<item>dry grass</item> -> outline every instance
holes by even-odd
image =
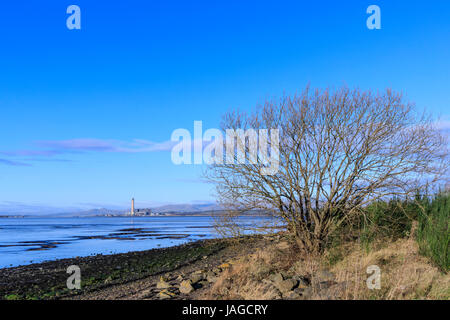
[[[428,259],[419,255],[416,242],[412,239],[402,239],[395,242],[383,245],[369,253],[365,252],[358,243],[349,243],[340,247],[342,259],[330,265],[328,253],[321,257],[314,256],[300,257],[296,248],[285,241],[258,249],[255,253],[242,257],[232,263],[232,267],[224,272],[210,290],[203,298],[210,299],[281,299],[280,293],[269,280],[271,274],[279,272],[289,275],[301,275],[313,278],[317,271],[326,267],[335,274],[339,289],[338,298],[343,299],[450,299],[450,275],[441,273]],[[366,268],[371,265],[378,265],[381,270],[381,289],[368,290],[366,281],[369,276],[366,272]],[[326,299],[327,296],[313,291],[313,299]]]
[[[401,239],[391,244],[387,245],[383,248],[366,253],[357,244],[353,244],[351,248],[346,248],[345,258],[334,265],[331,269],[335,274],[338,282],[346,281],[348,284],[344,299],[450,299],[450,275],[441,273],[437,267],[433,266],[427,258],[419,255],[417,243],[412,239]],[[366,280],[369,275],[366,272],[366,268],[371,265],[377,265],[381,270],[381,289],[367,290]]]
[[[294,248],[286,242],[280,242],[280,243],[263,248],[258,249],[255,253],[242,257],[235,261],[230,262],[232,267],[224,271],[208,293],[202,298],[211,299],[242,299],[246,300],[251,299],[258,300],[277,299],[281,298],[279,291],[266,279],[272,274],[278,271],[284,271],[290,267],[298,258]]]

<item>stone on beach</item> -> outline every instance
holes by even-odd
[[[285,293],[292,290],[293,288],[297,286],[297,281],[293,279],[286,279],[276,284],[277,288],[281,291],[279,292]]]
[[[213,271],[209,271],[207,272],[205,277],[207,281],[213,283],[217,281],[218,280],[218,276]]]
[[[200,281],[204,278],[202,273],[193,273],[190,277],[191,282],[194,284]]]
[[[186,294],[188,294],[194,291],[195,290],[193,286],[192,287],[192,282],[189,280],[185,280],[181,282],[180,285],[179,289],[181,293]]]
[[[164,299],[168,299],[176,296],[176,294],[175,293],[170,291],[166,289],[163,290],[158,294],[160,298]]]
[[[170,287],[171,287],[170,283],[169,283],[162,277],[160,277],[160,279],[156,286],[159,289],[166,289]]]

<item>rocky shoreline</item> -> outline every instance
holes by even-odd
[[[80,258],[65,259],[19,267],[0,269],[0,299],[9,300],[31,299],[56,300],[62,299],[85,300],[248,300],[373,299],[441,299],[448,296],[449,275],[441,272],[424,257],[420,256],[416,242],[412,239],[401,239],[392,243],[380,243],[380,247],[369,254],[357,243],[350,242],[328,251],[324,256],[303,255],[297,248],[294,241],[286,234],[278,233],[269,235],[248,236],[237,239],[221,239],[203,240],[173,247],[111,255],[102,255]],[[383,290],[370,290],[367,285],[366,267],[370,265],[382,265],[384,269]],[[81,273],[81,289],[69,290],[66,285],[68,277],[67,268],[72,265],[80,266]],[[414,276],[406,277],[411,271],[415,270]]]
[[[0,269],[0,299],[14,300],[19,299],[96,299],[97,296],[101,297],[103,292],[128,284],[133,284],[143,280],[153,281],[157,280],[170,281],[171,272],[208,266],[214,264],[220,265],[219,261],[228,259],[232,256],[234,251],[241,252],[242,248],[235,251],[236,241],[221,239],[208,239],[172,247],[110,255],[101,255],[85,257],[78,257],[9,268]],[[72,265],[78,265],[81,270],[81,290],[69,290],[66,284],[68,276],[67,268]],[[171,287],[163,288],[161,284],[154,298],[165,298],[164,292],[171,296]],[[254,236],[245,240],[245,247],[250,247],[260,241],[262,237]],[[197,288],[202,285],[199,281],[191,284]],[[115,297],[102,296],[106,299]],[[190,288],[186,281],[185,287]]]

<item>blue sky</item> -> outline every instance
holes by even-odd
[[[336,87],[344,85],[376,90],[390,87],[403,92],[422,109],[450,121],[450,1],[444,1],[185,1],[40,1],[3,2],[0,11],[0,204],[4,207],[22,205],[73,207],[126,206],[133,195],[140,206],[213,200],[212,187],[199,181],[201,166],[188,165],[176,166],[171,161],[168,141],[174,129],[185,128],[193,132],[193,120],[202,120],[204,129],[218,127],[221,114],[231,108],[251,109],[266,99],[300,91],[308,82],[313,87]],[[76,3],[81,9],[81,30],[68,30],[66,26],[66,7]],[[366,8],[374,3],[381,8],[381,30],[368,30]]]

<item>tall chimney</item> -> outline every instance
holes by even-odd
[[[135,211],[134,206],[134,198],[132,198],[131,205],[131,215],[134,215]]]

